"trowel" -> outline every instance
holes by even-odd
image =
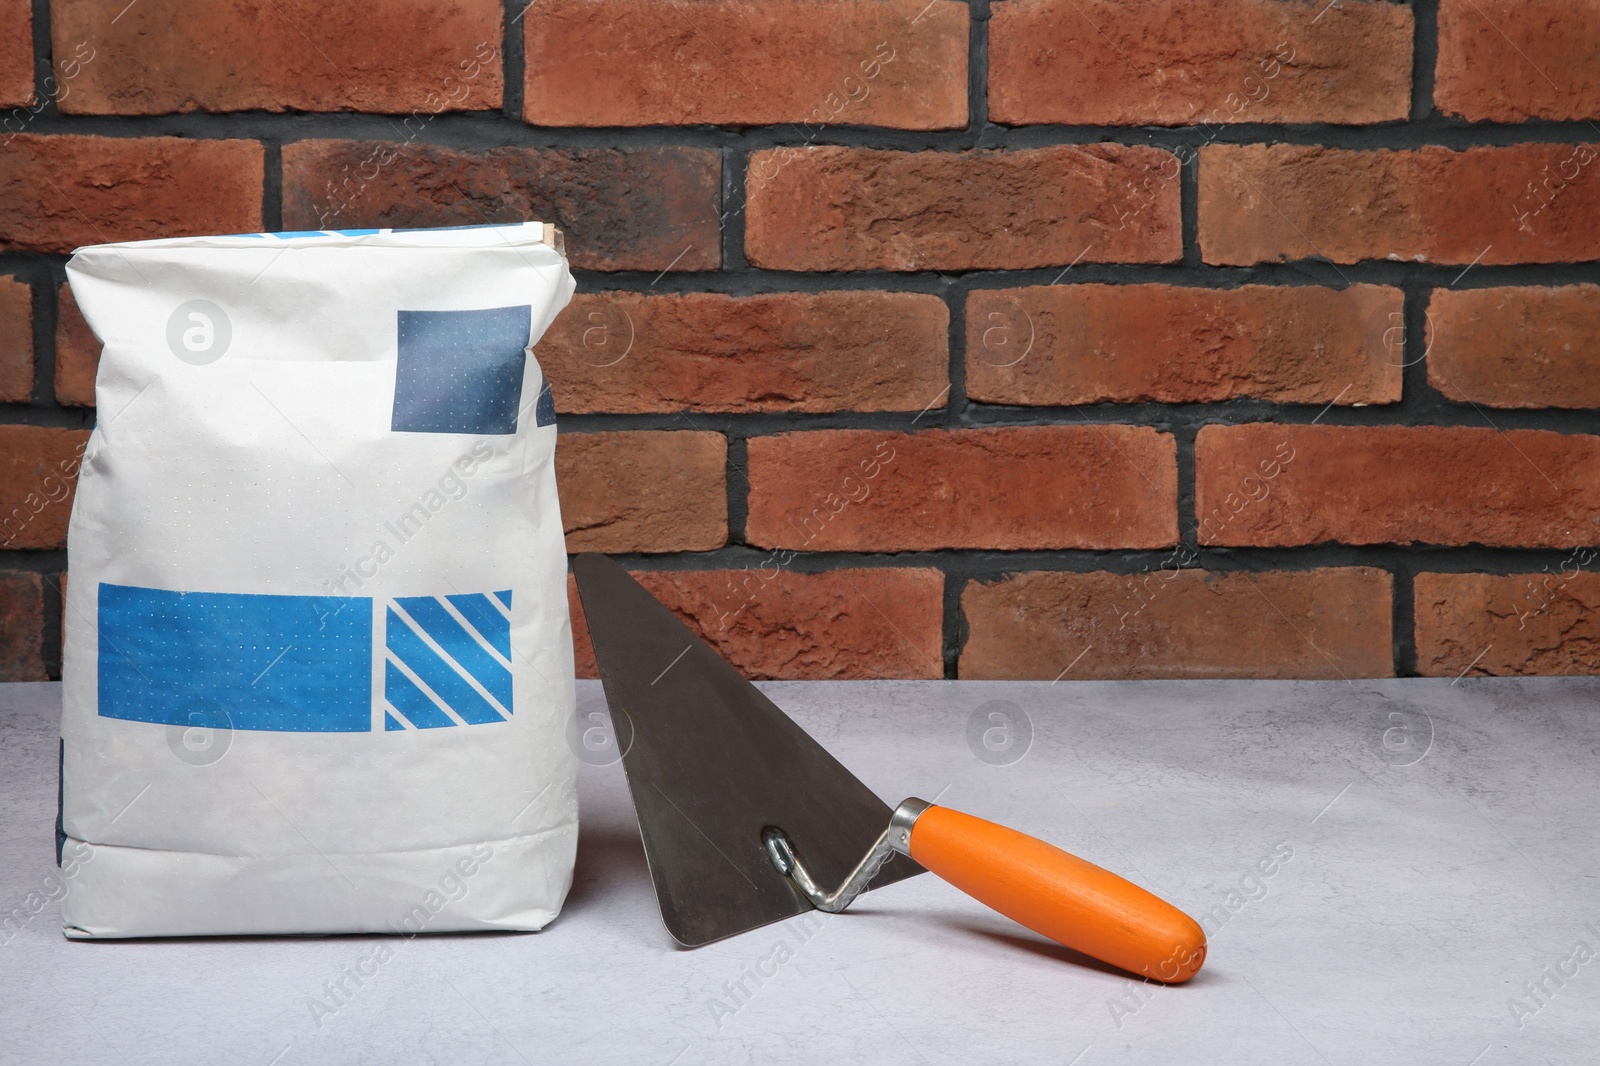
[[[814,909],[841,912],[863,892],[928,871],[1017,922],[1067,947],[1140,976],[1175,984],[1191,978],[1205,960],[1206,942],[1201,928],[1183,912],[1123,878],[1024,833],[912,797],[892,810],[760,691],[610,558],[586,553],[572,564],[665,927],[677,943],[693,948]]]

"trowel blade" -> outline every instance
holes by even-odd
[[[673,939],[686,946],[698,946],[805,912],[813,906],[770,862],[762,844],[762,830],[773,825],[788,834],[821,884],[833,887],[842,882],[888,826],[890,808],[614,561],[599,554],[577,556],[573,567],[664,922]],[[874,888],[923,872],[914,861],[896,854],[871,882]]]

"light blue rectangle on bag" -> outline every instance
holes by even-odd
[[[225,725],[231,729],[309,732],[366,732],[372,729],[372,612],[370,599],[175,591],[102,583],[99,589],[99,713],[102,717],[177,725]]]

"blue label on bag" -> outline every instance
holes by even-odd
[[[504,721],[512,711],[512,678],[509,660],[509,618],[491,604],[487,596],[469,597],[401,597],[386,604],[386,695],[389,713],[419,728]],[[496,646],[503,628],[505,655]],[[459,602],[468,609],[451,611]]]
[[[306,732],[367,732],[373,729],[374,602],[371,598],[184,592],[102,583],[99,588],[98,711],[102,717],[179,726],[192,726],[196,707],[225,716],[231,729]],[[513,712],[510,634],[511,592],[402,598],[384,601],[382,728],[389,731],[504,722]]]
[[[369,599],[172,591],[101,583],[99,601],[99,713],[104,717],[187,726],[191,708],[201,701],[214,701],[226,709],[233,729],[343,732],[371,730],[372,614]]]
[[[516,433],[527,347],[530,342],[531,304],[475,310],[400,310],[397,319],[397,364],[391,428],[397,432],[477,434],[509,434]]]

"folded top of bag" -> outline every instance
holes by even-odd
[[[537,221],[428,228],[381,228],[228,234],[162,238],[90,246],[78,249],[80,253],[95,248],[234,248],[262,246],[263,242],[301,246],[340,247],[351,246],[417,248],[421,247],[458,248],[485,247],[503,244],[521,247],[542,244],[564,254],[564,244],[560,231],[554,226]]]

